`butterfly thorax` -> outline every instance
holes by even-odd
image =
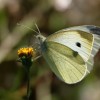
[[[42,52],[45,52],[47,47],[45,41],[46,39],[47,38],[42,35],[40,33],[38,36],[37,34],[37,38],[39,41],[39,45]]]

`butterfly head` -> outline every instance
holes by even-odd
[[[42,36],[44,35],[38,34],[36,37],[39,41],[41,43],[45,41],[46,37]]]

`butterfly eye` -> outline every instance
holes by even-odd
[[[81,43],[77,42],[76,41],[76,46],[81,47]]]

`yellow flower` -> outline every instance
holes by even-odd
[[[20,61],[24,66],[28,66],[25,68],[29,68],[32,64],[33,62],[33,58],[35,58],[36,54],[35,49],[34,49],[31,47],[23,47],[25,48],[21,48],[18,50],[18,54],[19,58],[18,61]]]
[[[20,57],[24,56],[29,57],[34,57],[36,52],[35,51],[32,47],[23,47],[25,48],[20,48],[18,51],[18,56]]]

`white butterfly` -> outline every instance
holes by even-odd
[[[40,34],[38,35],[37,36],[40,42],[41,51],[43,56],[49,65],[51,69],[60,79],[66,83],[71,84],[73,84],[81,81],[92,68],[93,64],[94,63],[93,58],[97,52],[100,47],[100,43],[99,45],[100,39],[100,28],[96,26],[88,25],[82,25],[84,26],[79,26],[63,29],[54,33],[46,38]]]

